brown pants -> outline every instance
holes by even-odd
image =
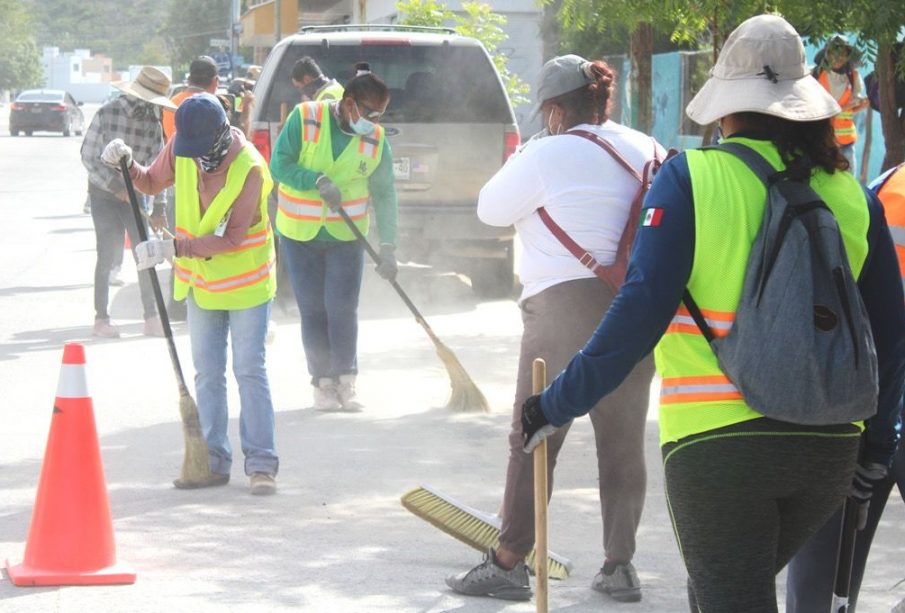
[[[510,453],[502,512],[501,546],[518,555],[528,555],[534,543],[533,460],[522,448],[521,423],[522,404],[532,392],[532,362],[539,357],[546,361],[548,378],[552,380],[584,345],[596,328],[615,296],[601,280],[595,278],[569,281],[551,287],[523,301],[521,306],[524,328],[521,345],[512,427],[509,438]],[[625,381],[591,410],[590,415],[596,439],[600,499],[603,524],[603,547],[606,558],[620,562],[631,561],[635,551],[635,536],[642,512],[646,486],[646,472],[644,460],[644,435],[653,365],[652,357],[648,356],[636,366]],[[572,422],[558,429],[548,440],[548,482],[552,493],[553,473],[557,457]]]

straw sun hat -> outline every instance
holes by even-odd
[[[139,98],[153,104],[173,110],[177,108],[168,98],[168,94],[171,82],[169,77],[158,69],[151,66],[144,66],[134,81],[123,81],[112,84],[114,87],[128,95]]]
[[[838,114],[841,109],[835,100],[811,74],[806,61],[803,44],[796,30],[785,19],[772,15],[760,15],[748,19],[732,32],[726,41],[708,80],[685,109],[688,116],[697,123],[705,125],[736,112],[757,112],[799,122],[826,119]]]

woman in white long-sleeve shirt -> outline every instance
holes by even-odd
[[[609,120],[607,112],[615,75],[603,61],[590,62],[573,54],[552,59],[543,67],[538,92],[539,108],[546,126],[543,137],[531,139],[481,190],[477,213],[484,223],[497,226],[514,225],[523,244],[519,274],[524,290],[519,300],[524,324],[510,437],[510,454],[502,512],[502,528],[499,550],[489,552],[484,562],[470,571],[447,579],[447,584],[460,593],[510,599],[528,599],[531,594],[523,560],[534,545],[533,468],[531,458],[524,453],[520,422],[523,402],[531,395],[531,369],[534,358],[545,358],[549,372],[558,373],[592,334],[616,293],[566,249],[539,216],[538,209],[543,206],[555,223],[602,266],[612,265],[640,182],[592,139],[574,134],[579,130],[608,141],[636,170],[663,150],[650,137]],[[653,365],[649,358],[639,364],[625,382],[590,413],[596,439],[603,532],[604,562],[591,587],[623,602],[641,599],[641,585],[631,562],[645,494],[646,478],[643,450],[644,431]],[[566,425],[548,440],[548,467],[550,484],[557,456],[569,429]]]

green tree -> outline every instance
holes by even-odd
[[[229,30],[230,8],[231,0],[170,0],[168,13],[163,28],[170,50],[171,61],[174,67],[187,67],[194,57],[210,52],[210,38],[226,38]]]
[[[508,36],[502,28],[507,22],[506,17],[493,12],[490,5],[476,1],[463,2],[462,6],[463,14],[456,14],[436,0],[402,0],[395,5],[401,16],[400,22],[405,25],[440,27],[452,21],[457,33],[479,40],[490,55],[509,96],[511,103],[515,106],[530,102],[527,95],[530,90],[528,85],[509,69],[507,56],[499,51],[499,45],[507,40]]]
[[[5,17],[0,23],[0,90],[9,89],[19,89],[40,86],[43,81],[40,55],[31,32],[32,25],[25,6],[21,0],[0,0],[0,13]]]

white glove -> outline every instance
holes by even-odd
[[[136,245],[134,250],[137,261],[137,270],[143,270],[154,267],[155,265],[171,258],[175,257],[175,245],[174,240],[168,239],[149,239],[149,240],[141,242]]]
[[[127,167],[131,167],[133,161],[131,148],[121,139],[117,138],[108,143],[105,147],[101,155],[101,160],[107,165],[116,169],[120,169],[120,160],[125,159]]]

